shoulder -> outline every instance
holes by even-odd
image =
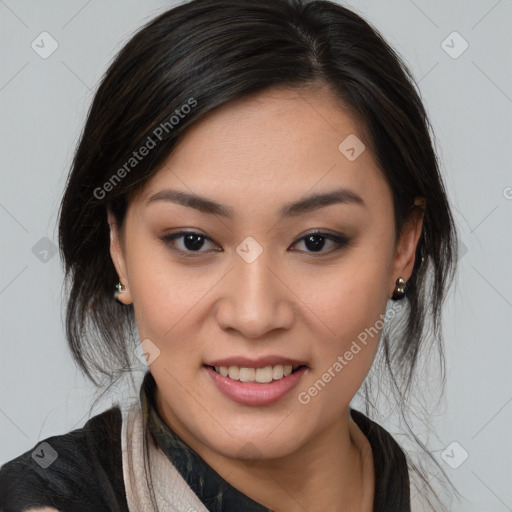
[[[404,452],[389,432],[377,423],[370,419],[362,413],[354,409],[349,409],[352,418],[367,438],[371,446],[373,455],[375,475],[375,511],[393,510],[397,512],[410,512],[410,487],[407,458]]]
[[[388,460],[392,460],[396,463],[397,462],[406,463],[406,458],[402,449],[389,432],[380,425],[355,409],[351,409],[350,412],[352,418],[363,432],[370,442],[374,451],[374,456],[382,457]]]
[[[47,438],[39,442],[31,449],[0,467],[0,511],[5,512],[15,512],[29,510],[43,510],[48,509],[105,512],[109,511],[124,512],[128,511],[124,489],[122,465],[121,438],[122,414],[119,407],[114,407],[89,419],[83,427],[64,434]]]

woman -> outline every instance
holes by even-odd
[[[440,309],[456,262],[455,228],[430,138],[428,120],[407,69],[381,36],[356,14],[332,2],[289,0],[194,0],[164,13],[139,31],[120,52],[97,90],[73,163],[60,211],[60,245],[70,286],[67,308],[67,337],[76,362],[94,383],[100,374],[115,378],[132,367],[136,355],[149,366],[140,389],[140,400],[96,415],[81,429],[45,441],[2,467],[0,474],[0,504],[6,512],[46,507],[51,510],[138,511],[411,511],[409,458],[383,427],[349,406],[377,360],[386,362],[399,401],[404,405],[426,337],[424,321],[433,319],[435,341],[440,345]],[[427,485],[426,504],[437,500]],[[137,329],[137,347],[129,341]]]

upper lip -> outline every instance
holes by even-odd
[[[268,366],[283,365],[299,366],[307,364],[303,361],[276,355],[270,355],[253,359],[243,356],[234,356],[222,359],[213,360],[205,363],[208,366],[218,367],[222,366],[226,367],[233,366],[248,368],[263,368]]]

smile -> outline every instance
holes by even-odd
[[[259,368],[254,368],[234,366],[219,366],[211,367],[215,372],[234,381],[247,382],[254,382],[263,384],[282,379],[293,373],[303,365],[286,365],[279,364],[272,366],[267,366]]]
[[[229,365],[215,364],[207,364],[202,366],[218,391],[233,402],[247,406],[267,406],[280,401],[290,394],[293,389],[297,386],[309,367],[297,361],[287,361],[287,364],[280,364],[276,361],[270,361],[266,360],[261,366],[248,361],[246,362],[238,361],[242,366],[235,365],[231,360]],[[254,366],[243,366],[243,364],[253,364]],[[293,362],[298,364],[289,364]]]

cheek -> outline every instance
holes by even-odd
[[[152,240],[145,244],[141,237],[139,242],[130,247],[128,273],[137,325],[141,341],[147,338],[155,343],[163,354],[173,354],[173,359],[181,351],[193,352],[197,332],[186,332],[190,323],[186,320],[194,315],[197,306],[215,283],[212,272],[200,267],[189,267],[173,262],[167,249]],[[196,322],[192,322],[192,327],[200,325]],[[182,343],[185,338],[188,343]]]
[[[372,257],[365,258],[361,253],[335,268],[327,275],[322,276],[322,283],[313,283],[306,279],[301,280],[303,287],[299,294],[310,309],[312,314],[324,324],[325,344],[326,350],[341,349],[348,343],[366,329],[373,325],[386,308],[389,273],[386,257],[382,257],[378,262]]]
[[[304,301],[309,307],[321,331],[316,340],[313,353],[314,366],[309,377],[299,391],[305,393],[299,401],[304,404],[308,402],[319,418],[331,414],[348,405],[366,377],[377,351],[387,302],[388,263],[385,257],[378,260],[369,252],[366,258],[361,252],[358,257],[333,271],[322,287],[313,287],[306,279],[301,295],[308,298]],[[327,402],[330,406],[325,408]]]

